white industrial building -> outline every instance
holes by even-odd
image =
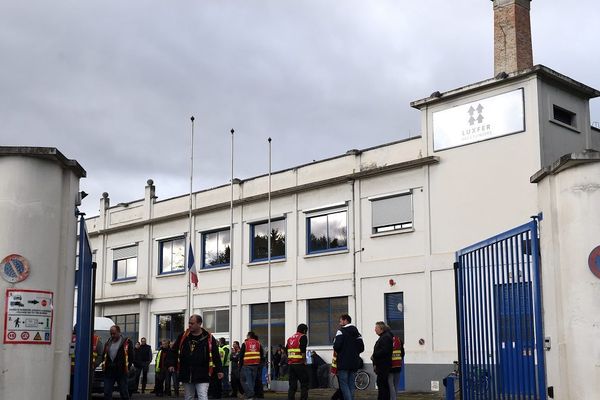
[[[349,150],[342,155],[276,172],[272,176],[272,228],[276,230],[272,245],[272,342],[279,345],[302,322],[309,324],[309,347],[329,361],[339,313],[349,312],[365,339],[367,349],[362,358],[368,362],[375,339],[374,322],[385,319],[405,341],[406,354],[403,385],[406,390],[430,390],[449,372],[458,356],[453,262],[456,250],[518,225],[537,215],[545,202],[531,178],[565,154],[600,148],[600,131],[590,126],[589,99],[600,96],[599,92],[541,65],[524,62],[519,45],[531,40],[529,32],[515,42],[496,40],[496,77],[410,103],[421,112],[421,136],[361,150]],[[97,264],[96,315],[112,317],[131,337],[146,337],[154,348],[162,337],[174,337],[186,327],[188,273],[185,269],[189,195],[157,201],[160,190],[149,179],[143,199],[111,206],[107,193],[100,201],[100,215],[86,220]],[[204,316],[205,326],[219,336],[229,335],[230,268],[232,272],[232,340],[242,340],[248,330],[256,330],[266,344],[268,262],[266,258],[266,223],[268,216],[268,175],[233,182],[233,232],[230,231],[230,184],[193,193],[191,242],[199,272],[199,286],[192,291],[193,312]],[[496,21],[506,7],[529,12],[529,1],[495,1]],[[549,372],[548,385],[556,385]]]

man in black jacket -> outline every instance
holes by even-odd
[[[128,388],[128,373],[134,359],[134,347],[131,341],[121,335],[121,330],[118,325],[114,325],[110,329],[111,340],[107,341],[104,348],[104,399],[108,400],[112,399],[112,394],[115,381],[119,389],[121,399],[129,399]]]
[[[373,362],[374,370],[377,376],[378,396],[378,400],[390,400],[390,388],[388,382],[388,378],[392,365],[393,340],[393,336],[390,329],[383,321],[378,321],[375,326],[375,332],[379,337],[374,346],[373,352],[371,359]]]
[[[217,341],[211,333],[202,328],[202,317],[198,315],[191,315],[189,321],[189,327],[184,333],[180,334],[173,346],[173,348],[178,356],[178,380],[184,384],[185,399],[193,399],[196,393],[199,400],[206,400],[210,379],[213,374],[217,374],[219,379],[223,378],[221,362]]]
[[[333,346],[334,350],[337,354],[337,373],[339,384],[344,400],[354,400],[354,382],[356,371],[361,367],[362,363],[360,355],[364,350],[364,345],[362,337],[359,331],[351,322],[351,317],[347,314],[342,314],[339,319],[340,327],[336,334]]]
[[[146,343],[146,338],[141,338],[141,343],[139,347],[135,346],[135,357],[134,364],[136,368],[136,389],[141,375],[141,380],[142,386],[141,393],[144,393],[146,388],[147,382],[147,377],[150,364],[152,360],[152,351],[151,346]]]

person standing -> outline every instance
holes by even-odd
[[[146,389],[149,366],[152,360],[152,350],[151,346],[147,344],[146,340],[143,336],[140,341],[139,349],[136,343],[134,364],[136,367],[136,389],[138,388],[140,377],[141,375],[141,393],[144,393]]]
[[[405,355],[404,346],[402,340],[397,336],[393,335],[393,344],[392,361],[392,365],[391,372],[388,378],[388,382],[390,387],[390,400],[396,400],[397,396],[397,390],[399,383],[403,360]]]
[[[177,354],[177,366],[178,378],[184,385],[185,400],[193,400],[196,394],[199,400],[207,400],[207,394],[211,376],[216,373],[220,380],[223,376],[217,342],[210,332],[202,328],[202,317],[194,314],[190,316],[187,330],[179,335],[173,346]],[[172,371],[176,369],[171,367]]]
[[[132,342],[129,339],[122,336],[120,327],[114,324],[110,329],[111,339],[106,342],[104,349],[104,399],[108,400],[112,399],[113,385],[117,383],[121,399],[129,399],[128,386],[128,374],[134,358],[134,351]]]
[[[277,345],[276,351],[273,352],[272,361],[271,359],[272,365],[272,374],[271,378],[272,380],[276,380],[279,378],[280,374],[279,374],[281,358],[283,351],[283,346],[281,345]]]
[[[165,381],[167,374],[168,369],[167,360],[168,354],[170,350],[168,338],[161,341],[161,345],[156,355],[155,362],[155,383],[154,392],[156,396],[160,397],[164,396],[165,390]]]
[[[224,377],[222,381],[222,390],[226,398],[229,394],[231,388],[229,380],[230,351],[230,347],[225,338],[221,337],[219,340],[219,350],[222,362]]]
[[[238,341],[234,341],[232,345],[231,353],[230,357],[231,365],[231,397],[237,398],[238,394],[243,394],[243,390],[241,385],[240,374],[240,351],[241,349]]]
[[[371,357],[373,364],[374,370],[377,376],[378,400],[390,400],[390,389],[388,379],[392,366],[393,336],[388,326],[383,321],[378,321],[375,325],[374,331],[379,337],[374,346],[373,353]]]
[[[255,394],[255,385],[261,361],[264,357],[263,349],[254,332],[250,331],[247,335],[247,338],[242,345],[240,350],[241,378],[244,391],[244,397],[247,399],[253,399]]]
[[[364,345],[362,337],[357,328],[351,323],[352,319],[348,314],[342,314],[339,319],[340,327],[335,336],[333,347],[337,355],[337,373],[340,389],[343,396],[344,400],[354,400],[354,381],[357,370],[361,367],[362,362],[360,355],[364,350]]]
[[[308,326],[302,323],[298,325],[296,333],[287,339],[286,348],[288,357],[289,373],[289,379],[288,400],[294,400],[298,381],[300,381],[301,392],[300,397],[301,400],[308,400],[309,382],[309,375],[308,368],[306,364],[306,350],[308,342],[307,335]]]

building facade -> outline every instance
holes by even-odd
[[[506,23],[516,30],[516,40],[496,39],[496,77],[410,103],[421,112],[421,136],[362,150],[352,149],[339,156],[277,172],[272,175],[270,234],[269,229],[269,176],[260,176],[183,196],[157,201],[155,184],[149,179],[143,199],[111,206],[108,193],[101,198],[99,216],[88,219],[87,224],[98,267],[96,290],[96,316],[111,316],[132,338],[146,337],[155,348],[162,338],[173,338],[185,328],[188,311],[188,275],[185,269],[187,240],[191,241],[198,270],[198,287],[192,290],[191,310],[204,316],[204,325],[217,335],[240,341],[248,330],[255,330],[266,344],[269,291],[270,287],[272,345],[282,344],[300,322],[309,324],[309,347],[329,362],[339,314],[349,312],[366,341],[364,359],[367,364],[376,338],[374,323],[384,319],[404,341],[406,350],[403,390],[436,390],[458,356],[453,263],[457,250],[495,234],[521,224],[540,211],[539,190],[531,177],[565,154],[600,148],[600,131],[590,126],[589,100],[600,95],[598,91],[543,66],[532,66],[529,26],[529,0],[495,0],[495,22],[504,32]],[[268,235],[271,239],[271,263],[267,262]],[[192,212],[191,231],[187,225],[190,200]]]

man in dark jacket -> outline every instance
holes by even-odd
[[[185,400],[192,400],[197,393],[199,400],[206,400],[210,379],[213,374],[217,374],[219,379],[223,378],[221,363],[217,341],[211,333],[202,328],[202,317],[198,315],[191,315],[189,321],[189,328],[184,333],[180,334],[173,346],[173,348],[178,356],[178,380],[184,384]]]
[[[388,378],[392,365],[393,340],[393,336],[388,326],[384,322],[380,321],[375,324],[375,332],[379,337],[374,346],[373,353],[371,359],[373,363],[374,370],[377,376],[378,400],[390,400],[390,388],[388,382]]]
[[[337,354],[337,373],[339,384],[344,400],[354,400],[354,382],[356,371],[361,367],[362,363],[360,355],[364,350],[364,345],[362,337],[358,330],[351,322],[351,317],[347,314],[342,314],[339,319],[340,327],[336,334],[333,346],[334,350]]]
[[[119,390],[121,399],[129,399],[128,388],[128,373],[134,359],[134,347],[131,341],[121,335],[121,330],[118,325],[114,325],[110,329],[111,340],[107,341],[104,348],[104,399],[108,400],[112,399],[112,393],[115,382],[117,383]]]

